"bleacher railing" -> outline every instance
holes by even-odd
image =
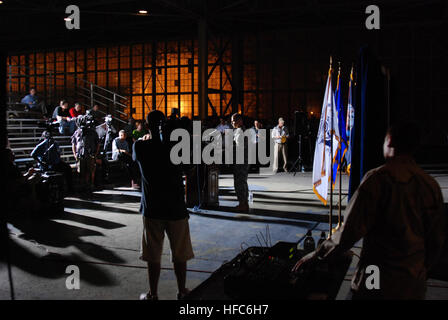
[[[129,99],[124,96],[100,86],[92,82],[73,76],[74,83],[73,90],[75,90],[77,95],[85,99],[85,103],[92,107],[97,103],[100,107],[99,112],[103,114],[111,114],[114,119],[125,124],[128,114],[124,111],[129,107],[124,103]],[[28,66],[18,65],[8,65],[9,74],[8,75],[8,90],[9,98],[8,105],[12,105],[17,104],[12,97],[14,95],[13,88],[13,84],[19,84],[15,81],[18,77],[23,78],[27,78],[35,77],[35,75],[31,75],[21,70],[28,70]],[[47,90],[50,95],[55,94],[60,90],[56,90],[57,84],[57,79],[64,80],[64,78],[56,76],[53,71],[49,70],[44,74],[39,74],[39,78],[43,78],[44,81],[49,84],[48,90]],[[63,97],[56,97],[51,100],[57,101]],[[17,68],[18,73],[13,73],[13,68]],[[16,95],[25,93],[23,92],[15,92]],[[23,87],[17,90],[23,91]]]

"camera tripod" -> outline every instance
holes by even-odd
[[[289,173],[294,172],[294,176],[296,175],[297,171],[299,168],[302,173],[305,172],[304,165],[303,167],[304,162],[302,156],[302,135],[299,134],[298,137],[298,156],[297,158],[290,169]]]

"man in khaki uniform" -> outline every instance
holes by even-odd
[[[363,246],[357,270],[352,280],[353,299],[424,299],[428,271],[437,263],[447,235],[447,220],[440,187],[435,180],[418,167],[412,156],[416,149],[418,138],[418,128],[411,124],[402,124],[389,129],[384,141],[383,152],[386,160],[385,164],[368,172],[350,201],[346,210],[345,222],[341,228],[313,252],[300,260],[292,270],[298,271],[303,264],[309,263],[316,259],[326,259],[350,249],[358,241],[363,237]],[[366,273],[366,269],[370,264],[379,268],[380,289],[366,289],[366,278],[371,275]]]
[[[279,117],[278,124],[272,131],[272,137],[274,140],[274,161],[273,170],[275,174],[278,170],[280,153],[283,160],[283,168],[285,172],[288,172],[287,167],[288,158],[287,142],[287,138],[289,138],[289,133],[287,128],[284,124],[284,119]]]

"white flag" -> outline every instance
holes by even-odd
[[[339,138],[338,115],[336,109],[334,94],[332,87],[331,74],[332,71],[330,67],[322,109],[319,129],[316,141],[313,168],[313,191],[324,204],[327,205],[328,186],[331,182],[331,169],[333,161],[337,153],[339,146]],[[331,147],[331,140],[333,137],[333,146]],[[333,154],[331,154],[331,148],[333,149]]]

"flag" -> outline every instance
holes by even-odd
[[[347,112],[346,129],[347,145],[348,147],[347,152],[345,157],[347,162],[347,173],[350,174],[351,164],[351,135],[353,127],[354,122],[354,118],[353,95],[353,87],[354,83],[353,78],[354,80],[353,73],[353,67],[352,67],[350,75],[349,86],[348,99]]]
[[[384,164],[384,159],[382,151],[382,147],[384,142],[384,135],[387,130],[388,124],[388,98],[386,90],[386,78],[382,70],[382,64],[369,47],[363,47],[360,51],[353,89],[353,96],[354,118],[353,127],[350,133],[351,145],[351,162],[349,186],[349,200],[360,184],[365,174],[370,170]]]
[[[336,106],[338,122],[338,127],[340,135],[340,148],[339,148],[333,163],[333,170],[332,183],[333,189],[335,184],[340,165],[341,165],[347,150],[347,144],[346,129],[344,115],[343,107],[341,99],[340,73],[340,69],[339,69],[337,81],[337,86],[335,95],[336,97]]]
[[[339,146],[339,133],[337,112],[336,112],[334,95],[332,87],[332,69],[330,65],[322,108],[321,116],[317,138],[314,157],[312,181],[313,183],[313,191],[317,196],[325,205],[327,204],[328,188],[331,178],[332,163],[337,153]],[[331,154],[331,148],[333,152]]]

